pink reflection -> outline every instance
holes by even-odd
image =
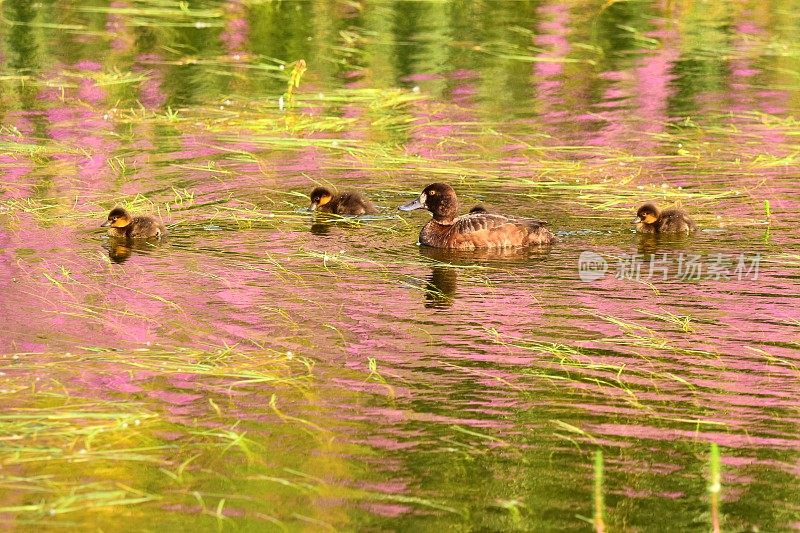
[[[537,91],[537,98],[543,108],[540,114],[547,119],[556,120],[566,116],[563,108],[565,101],[559,93],[563,89],[564,60],[569,55],[571,48],[568,38],[570,31],[568,24],[570,15],[568,6],[557,4],[547,4],[541,6],[537,11],[543,20],[534,39],[534,45],[546,49],[540,56],[541,61],[534,64],[534,81]]]
[[[721,433],[706,431],[680,430],[676,429],[649,427],[641,425],[632,426],[609,423],[600,423],[592,426],[592,430],[602,434],[630,437],[641,439],[672,440],[696,440],[702,442],[716,442],[720,445],[730,448],[743,448],[764,447],[796,449],[800,448],[800,440],[796,439],[761,437],[745,435]]]
[[[394,518],[413,511],[413,508],[400,504],[391,504],[370,503],[366,504],[363,504],[363,507],[375,514],[387,517]]]
[[[642,120],[640,130],[644,133],[638,137],[639,146],[636,153],[646,154],[655,152],[660,147],[655,138],[646,134],[657,134],[663,132],[669,120],[667,109],[667,104],[672,94],[672,83],[674,78],[672,74],[673,66],[679,57],[679,37],[673,26],[666,26],[664,22],[659,22],[660,28],[654,33],[662,40],[662,46],[651,55],[641,57],[640,64],[634,72],[636,86],[635,93],[637,114]]]
[[[225,3],[223,11],[226,15],[226,23],[224,31],[220,34],[220,38],[224,45],[228,53],[233,55],[240,54],[246,51],[249,43],[249,32],[248,11],[245,2],[238,0],[232,0]]]

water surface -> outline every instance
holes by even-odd
[[[594,511],[592,453],[603,450],[605,521],[611,531],[701,530],[710,528],[708,446],[722,449],[722,529],[774,531],[800,527],[798,410],[800,223],[797,147],[800,93],[797,2],[368,2],[70,1],[37,3],[9,0],[2,4],[0,99],[0,314],[2,321],[0,516],[6,527],[295,530],[590,530]],[[449,181],[460,195],[463,211],[480,202],[491,211],[546,219],[560,239],[550,250],[452,254],[420,248],[415,242],[428,213],[395,211],[432,181]],[[317,183],[365,191],[382,209],[379,216],[355,220],[315,218],[305,211],[308,193]],[[170,227],[166,242],[128,247],[109,241],[98,227],[114,204],[159,217]],[[646,200],[686,207],[704,230],[689,238],[637,238],[629,221]],[[291,95],[286,84],[301,58],[308,67]]]

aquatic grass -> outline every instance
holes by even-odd
[[[302,146],[313,146],[328,150],[343,151],[363,161],[367,168],[376,171],[397,170],[401,165],[428,175],[472,176],[480,179],[484,185],[489,185],[495,180],[502,185],[501,175],[493,173],[488,173],[479,167],[454,166],[448,162],[437,162],[434,166],[430,160],[404,154],[387,152],[385,147],[361,142],[334,138],[304,138],[266,137],[259,135],[250,135],[248,139],[259,144],[266,143],[276,148],[289,149]],[[563,177],[584,168],[573,164],[574,170],[548,173],[542,173],[549,179],[541,180],[520,179],[520,184],[546,188],[559,188],[565,191],[584,190],[584,198],[597,202],[597,193],[606,190],[614,191],[612,196],[599,202],[600,207],[608,207],[633,201],[619,195],[623,193],[638,200],[642,192],[631,192],[628,188],[623,188],[624,182],[616,183],[607,181],[591,182],[584,180],[576,182]],[[694,191],[672,188],[666,190],[662,188],[657,191],[658,196],[665,198],[703,200],[709,201],[729,197],[737,193],[729,190],[713,191]],[[545,160],[538,163],[544,168],[551,168],[563,163],[557,160]],[[322,123],[315,123],[314,117],[309,117],[308,128],[328,128]],[[623,160],[616,156],[606,158],[609,165],[617,164]],[[628,157],[630,161],[645,162],[648,158]],[[275,126],[270,124],[269,129],[273,130]],[[558,175],[561,179],[552,179]]]
[[[560,344],[539,342],[517,338],[513,339],[503,338],[495,331],[490,331],[493,342],[506,346],[511,346],[538,353],[544,353],[553,356],[552,363],[556,363],[563,374],[557,374],[550,370],[535,367],[525,370],[528,374],[556,381],[570,381],[596,384],[602,390],[608,388],[623,392],[625,400],[637,407],[644,407],[637,397],[636,390],[642,386],[631,386],[624,378],[624,374],[629,374],[635,376],[662,377],[661,373],[641,368],[605,363],[594,362],[591,358],[592,350]],[[595,374],[609,376],[604,378]]]
[[[299,88],[301,80],[307,69],[306,61],[302,59],[298,59],[294,64],[291,69],[287,83],[287,90],[281,98],[279,106],[282,112],[284,109],[284,105],[289,109],[295,108],[295,90]],[[287,127],[288,125],[289,118],[287,115]]]
[[[711,443],[710,447],[709,464],[709,481],[708,490],[710,497],[710,505],[711,529],[712,533],[720,533],[720,510],[719,510],[721,486],[721,469],[720,452],[717,443]]]
[[[702,389],[684,377],[676,368],[672,368],[671,353],[706,356],[706,352],[672,347],[665,341],[655,343],[646,337],[632,333],[638,344],[656,350],[648,355],[637,352],[624,353],[570,346],[539,342],[517,338],[502,338],[494,331],[493,340],[505,345],[550,355],[552,359],[537,361],[525,370],[526,374],[551,381],[553,387],[560,387],[559,383],[572,382],[577,384],[590,383],[598,386],[597,391],[606,394],[610,391],[618,391],[622,393],[621,399],[633,407],[649,412],[651,417],[668,421],[695,424],[727,425],[701,416],[694,418],[680,417],[668,412],[660,413],[658,404],[640,399],[641,393],[676,387],[694,394]],[[631,361],[614,364],[595,360],[608,355],[625,358]],[[600,338],[592,342],[599,343],[609,342],[608,338]],[[636,364],[637,360],[645,364]]]
[[[618,326],[622,329],[622,335],[614,337],[605,337],[600,341],[611,344],[646,347],[656,350],[663,350],[671,352],[718,358],[720,354],[704,350],[700,350],[686,346],[674,345],[670,339],[650,328],[629,322],[612,316],[588,312],[596,317]],[[641,310],[636,311],[680,326],[685,333],[691,331],[690,323],[686,317],[670,314],[654,314]]]
[[[65,71],[62,75],[67,79],[71,78],[84,79],[88,77],[93,80],[95,85],[99,87],[108,87],[117,85],[134,84],[140,83],[150,78],[146,75],[141,73],[125,72],[117,70],[112,70],[87,73],[86,71],[79,71],[75,72]]]
[[[525,390],[521,386],[513,383],[506,379],[486,370],[479,368],[458,365],[443,360],[442,365],[459,371],[468,374],[474,375],[483,378],[488,378],[499,383],[504,386],[512,390],[521,391]]]
[[[670,323],[677,325],[684,333],[694,332],[695,328],[692,324],[693,317],[686,315],[677,315],[669,312],[657,313],[641,309],[634,309],[639,313]]]
[[[256,116],[266,110],[256,108],[250,110],[228,106],[223,114],[205,118],[220,131],[218,148],[222,153],[238,154],[246,161],[262,162],[255,152],[225,148],[223,143],[246,140],[260,146],[269,146],[275,149],[293,150],[311,146],[334,152],[343,152],[358,159],[365,169],[376,171],[391,171],[403,168],[432,176],[449,176],[460,180],[466,175],[478,179],[484,187],[496,183],[503,187],[504,179],[501,173],[489,172],[481,166],[466,165],[443,161],[436,161],[402,153],[380,143],[368,143],[358,140],[335,138],[296,137],[303,131],[339,130],[354,127],[351,118],[338,124],[325,124],[331,117],[325,114],[320,117],[300,115],[294,123],[292,136],[260,135],[259,129],[273,133],[283,119],[277,110],[271,111],[272,117]],[[641,192],[631,192],[624,180],[574,180],[569,176],[601,170],[585,163],[573,163],[559,159],[539,158],[534,171],[541,178],[521,178],[518,185],[572,193],[579,191],[578,200],[594,209],[608,209],[618,205],[628,206],[640,198]],[[660,198],[711,201],[729,197],[735,193],[731,191],[686,190],[671,188],[652,191]],[[408,105],[419,100],[420,96],[409,92],[397,91],[397,99],[381,99],[375,92],[363,91],[363,97],[380,117],[384,106]],[[610,167],[623,162],[642,164],[650,158],[626,155],[620,152],[612,154],[606,149],[596,150]],[[529,143],[532,151],[544,150],[556,153],[560,150],[572,151],[589,147],[536,146]],[[232,137],[224,134],[233,127],[244,127],[252,133],[244,137]],[[535,197],[540,193],[521,193],[504,190],[502,194],[520,194]],[[188,125],[197,119],[188,115],[181,120]],[[417,128],[408,117],[401,120],[410,128]],[[321,101],[336,101],[337,97],[326,94]],[[208,113],[219,113],[213,108],[207,108]],[[353,94],[347,94],[344,98],[354,99]],[[298,107],[303,106],[299,94]],[[341,168],[350,168],[349,163]]]
[[[603,453],[601,449],[594,452],[594,483],[593,487],[594,501],[594,528],[597,533],[604,533],[606,529],[605,522],[604,482],[604,468]]]
[[[523,516],[523,512],[527,507],[525,503],[516,499],[508,500],[502,499],[497,501],[495,505],[499,508],[506,510],[510,514],[512,522],[516,527],[521,527]]]
[[[528,63],[536,63],[540,62],[565,64],[582,63],[593,66],[597,64],[596,60],[584,57],[575,57],[557,56],[545,54],[545,49],[533,46],[525,46],[505,40],[484,41],[478,46],[473,46],[470,50],[479,54],[506,60],[518,61]],[[524,35],[532,41],[536,34],[532,29],[514,25],[507,29],[512,32]],[[579,43],[581,51],[592,51],[597,58],[602,55],[602,48],[586,43]]]
[[[593,443],[597,444],[597,439],[593,435],[586,431],[576,426],[563,421],[561,420],[553,419],[549,421],[560,429],[576,435],[578,435],[588,440]]]
[[[170,186],[157,191],[152,191],[146,194],[138,193],[133,196],[101,196],[66,198],[58,200],[50,199],[13,199],[0,200],[0,213],[19,221],[21,215],[29,215],[43,225],[82,226],[87,229],[100,231],[99,225],[106,217],[110,209],[115,206],[120,206],[135,214],[151,214],[164,221],[175,213],[217,206],[227,203],[229,199],[217,199],[204,202],[197,201],[196,193],[189,189]],[[107,161],[112,171],[125,175],[129,174],[123,159],[115,158]],[[181,227],[192,227],[192,223],[177,221]],[[80,209],[75,208],[80,201]]]
[[[180,50],[166,50],[172,54],[180,57],[173,59],[162,57],[142,58],[138,61],[143,65],[154,66],[182,66],[191,65],[201,67],[233,67],[237,70],[251,71],[262,77],[277,81],[283,82],[287,79],[284,70],[286,63],[279,59],[262,55],[254,55],[236,58],[226,55],[217,55],[212,57],[198,56],[184,56]],[[238,99],[235,95],[226,95],[224,102],[232,102]],[[209,111],[223,111],[217,106],[209,109]],[[220,72],[215,70],[216,74],[232,75],[226,71]],[[272,107],[277,108],[277,103]]]
[[[8,408],[0,418],[0,448],[6,473],[0,477],[0,488],[51,495],[37,503],[3,508],[3,512],[27,512],[46,516],[102,506],[129,505],[154,500],[157,496],[132,489],[128,490],[112,483],[75,484],[51,475],[14,475],[8,473],[34,467],[37,463],[48,469],[57,463],[86,463],[109,462],[162,463],[159,455],[176,447],[169,445],[147,445],[130,447],[129,443],[141,442],[137,435],[157,420],[157,415],[134,405],[80,399],[51,392],[37,391],[34,396],[48,405],[36,408]]]
[[[69,494],[56,497],[52,500],[35,504],[0,507],[0,513],[30,513],[36,516],[43,517],[47,516],[52,517],[63,514],[109,507],[122,507],[160,500],[160,497],[138,491],[130,491],[122,489],[103,490],[103,487],[82,487],[83,490],[73,491]]]
[[[167,122],[173,123],[178,122],[180,116],[178,110],[173,110],[170,105],[165,110],[163,115]]]
[[[719,359],[720,354],[715,352],[678,345],[663,337],[654,337],[632,334],[626,334],[622,336],[604,338],[601,342],[612,344],[626,346],[633,346],[669,352],[676,354],[698,355],[704,357]]]
[[[11,136],[19,141],[13,141],[8,137],[0,141],[0,153],[15,156],[28,156],[35,162],[43,161],[42,158],[58,154],[80,155],[85,153],[82,147],[67,144],[52,140],[40,139],[36,137],[28,135]]]
[[[774,356],[764,349],[750,346],[745,347],[768,363],[788,368],[800,376],[800,364],[794,362],[788,359]],[[800,321],[797,320],[788,322],[796,327],[800,327]]]
[[[359,501],[368,502],[389,502],[413,505],[425,509],[431,509],[466,517],[465,511],[439,502],[432,499],[409,495],[374,491],[345,486],[337,486],[335,492],[338,497],[355,502]],[[253,476],[249,479],[260,481],[268,481],[283,486],[287,486],[303,493],[320,493],[331,492],[332,487],[328,481],[301,471],[287,468],[283,470],[294,478],[261,475]]]
[[[175,499],[175,495],[164,482],[150,482],[147,491],[127,486],[119,475],[104,476],[105,480],[94,482],[95,471],[126,472],[136,468],[134,464],[153,464],[173,483],[185,485],[224,458],[229,462],[233,449],[251,464],[260,463],[261,445],[248,437],[235,412],[229,414],[217,405],[215,412],[219,418],[236,421],[224,427],[205,427],[207,422],[185,426],[170,421],[160,411],[167,407],[141,397],[135,401],[90,399],[77,396],[70,381],[70,373],[90,371],[99,374],[147,370],[160,379],[170,376],[205,376],[206,389],[226,397],[232,390],[269,384],[278,390],[303,392],[308,382],[313,362],[305,358],[264,349],[247,354],[231,346],[208,352],[196,349],[152,347],[129,351],[127,355],[108,348],[88,347],[75,354],[18,353],[14,355],[14,378],[3,375],[3,381],[35,383],[34,387],[15,388],[4,382],[4,394],[12,404],[0,417],[0,448],[5,474],[0,477],[0,490],[22,491],[24,503],[4,506],[1,512],[16,513],[19,520],[43,520],[64,514],[75,514],[94,509],[119,507]],[[162,441],[155,435],[164,430],[184,435],[178,445]],[[307,420],[281,413],[284,423],[321,428]],[[31,377],[38,374],[58,375],[60,380],[32,381]],[[85,473],[77,478],[62,475],[65,471]],[[214,407],[213,397],[207,400]]]
[[[88,5],[76,6],[76,10],[83,13],[113,15],[126,17],[127,25],[143,27],[176,28],[186,27],[200,29],[206,28],[223,27],[224,23],[221,19],[224,14],[221,9],[205,8],[191,8],[187,2],[166,2],[154,0],[139,1],[133,7],[119,6],[92,6]]]
[[[37,353],[16,353],[18,358],[34,357],[39,371],[49,368],[61,368],[68,362],[79,362],[83,364],[108,364],[124,369],[152,370],[161,375],[188,373],[219,379],[218,386],[228,388],[264,383],[274,383],[302,389],[309,381],[314,364],[313,360],[297,355],[288,356],[285,352],[264,347],[253,351],[245,351],[231,345],[211,350],[183,347],[150,347],[128,350],[136,357],[126,357],[123,350],[101,347],[77,346],[82,352],[68,355],[50,354],[48,359]]]
[[[284,129],[290,134],[345,131],[357,125],[364,118],[352,118],[324,113],[311,115],[301,112],[305,108],[345,104],[360,104],[366,106],[373,119],[368,121],[372,126],[391,129],[412,127],[414,120],[410,115],[396,115],[396,111],[407,111],[410,105],[427,98],[411,91],[396,89],[381,90],[371,89],[340,89],[333,92],[310,94],[295,93],[295,84],[299,81],[296,74],[290,76],[287,81],[293,88],[291,95],[293,101],[291,121],[287,122],[287,117],[277,105],[266,105],[258,101],[231,101],[224,114],[215,108],[207,110],[218,118],[209,124],[209,130],[225,134],[233,129],[243,128],[255,135],[264,132],[274,133]],[[315,139],[307,139],[310,144]],[[290,93],[287,91],[282,98]],[[272,141],[278,143],[278,138]]]
[[[341,485],[334,487],[327,481],[317,476],[289,468],[284,468],[284,472],[294,478],[255,475],[252,479],[270,481],[284,486],[288,486],[305,493],[325,493],[334,494],[338,497],[353,501],[395,502],[413,505],[423,508],[433,509],[464,516],[464,511],[433,500],[417,496],[374,491]]]
[[[18,220],[20,214],[32,215],[37,219],[41,221],[51,220],[55,217],[49,214],[48,211],[56,209],[57,205],[49,200],[45,201],[30,199],[12,199],[14,198],[0,201],[0,214],[12,217]]]
[[[141,369],[151,369],[163,373],[189,373],[224,379],[219,385],[229,388],[255,384],[272,383],[301,387],[309,381],[314,364],[312,360],[296,356],[288,357],[285,352],[263,348],[256,353],[252,354],[237,350],[233,347],[227,347],[208,352],[195,349],[178,348],[154,358],[160,352],[149,349],[139,349],[136,353],[150,357],[122,361],[114,360],[115,364]],[[114,353],[107,349],[106,354]]]
[[[86,26],[78,24],[70,24],[56,23],[38,20],[30,20],[26,21],[9,19],[4,15],[0,15],[0,20],[4,24],[10,26],[20,26],[34,28],[39,28],[66,31],[71,31],[97,35],[101,35],[103,32],[90,32]]]

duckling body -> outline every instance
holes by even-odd
[[[645,234],[678,233],[691,233],[698,229],[696,223],[683,210],[675,208],[666,209],[662,211],[653,203],[648,203],[640,207],[634,221],[636,224],[637,232]]]
[[[433,247],[457,250],[494,249],[550,244],[555,242],[555,237],[545,226],[546,222],[530,219],[524,219],[478,211],[456,217],[458,206],[457,196],[451,186],[443,183],[434,183],[425,188],[419,198],[400,207],[401,210],[408,211],[425,207],[433,214],[433,218],[421,230],[419,240],[421,244]]]
[[[310,210],[325,213],[344,215],[354,215],[377,214],[378,210],[372,202],[363,195],[357,192],[346,192],[334,195],[330,190],[322,187],[318,187],[311,191],[310,197],[311,201]]]
[[[100,226],[107,227],[109,236],[114,238],[127,240],[156,238],[160,239],[167,234],[164,226],[154,218],[146,215],[138,216],[131,216],[124,208],[115,208],[109,213],[107,221]]]

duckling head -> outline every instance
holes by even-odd
[[[417,199],[403,205],[399,206],[399,210],[408,211],[424,208],[431,212],[435,220],[450,220],[454,218],[458,211],[458,202],[456,194],[454,190],[450,185],[443,183],[434,183],[427,186],[422,192]]]
[[[110,212],[106,221],[100,227],[115,227],[120,228],[128,226],[133,221],[130,215],[124,208],[116,207]]]
[[[472,214],[484,214],[488,213],[488,211],[483,205],[479,204],[470,209],[469,213]]]
[[[636,217],[633,221],[633,223],[639,223],[652,224],[658,219],[660,212],[657,206],[653,203],[648,202],[643,205],[639,208],[637,212]]]
[[[310,198],[311,202],[309,208],[310,211],[314,211],[318,208],[328,203],[332,200],[333,196],[332,192],[328,189],[323,187],[317,187],[311,191]]]

